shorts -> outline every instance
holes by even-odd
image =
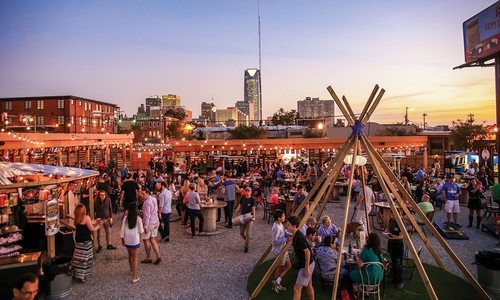
[[[460,209],[459,200],[447,200],[445,205],[445,209],[446,213],[460,213]]]
[[[310,273],[308,277],[306,277],[304,276],[305,268],[301,268],[298,273],[297,279],[295,284],[300,286],[304,286],[304,287],[308,286],[312,279],[312,275],[314,271],[315,264],[314,261],[310,263],[309,267]]]
[[[146,240],[150,238],[154,238],[158,235],[158,231],[159,225],[157,224],[155,225],[149,225],[148,228],[148,233],[142,233],[141,236],[143,240]]]
[[[287,250],[285,253],[279,261],[278,265],[281,267],[282,267],[286,265],[286,261],[288,260],[288,261],[290,260],[289,255]],[[278,256],[277,254],[276,257]]]
[[[133,245],[125,245],[126,248],[131,249],[136,249],[140,248],[140,242],[139,244]]]

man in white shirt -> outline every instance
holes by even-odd
[[[370,213],[372,206],[372,205],[375,201],[375,197],[373,191],[369,186],[365,185],[364,190],[360,189],[360,193],[359,193],[357,202],[355,208],[357,208],[356,217],[355,221],[359,223],[364,227],[364,231],[367,232],[366,224],[365,209],[367,209],[369,214]],[[366,196],[368,208],[365,208],[365,196]]]
[[[167,182],[163,181],[161,182],[157,182],[155,185],[156,190],[160,192],[159,197],[159,208],[160,216],[159,214],[160,222],[160,228],[159,226],[162,241],[169,242],[170,229],[169,224],[170,217],[171,213],[172,199],[172,194],[167,188]]]

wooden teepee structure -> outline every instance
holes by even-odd
[[[407,205],[411,207],[425,223],[436,239],[470,283],[478,292],[482,299],[491,299],[434,227],[412,198],[375,149],[363,132],[364,127],[380,102],[385,92],[376,85],[373,90],[364,108],[357,119],[345,96],[340,100],[330,85],[327,89],[352,129],[352,133],[340,151],[309,193],[305,200],[292,214],[297,215],[308,203],[312,203],[299,223],[300,229],[321,202],[321,206],[317,214],[318,220],[325,208],[328,200],[328,196],[334,187],[339,174],[344,164],[344,158],[352,152],[352,169],[349,180],[347,198],[342,228],[345,229],[347,225],[356,157],[365,153],[370,161],[384,193],[388,196],[391,192],[395,197],[395,201],[388,197],[388,203],[395,219],[402,231],[405,242],[415,262],[418,271],[425,285],[430,299],[438,299],[431,282],[428,277],[410,236],[402,219],[402,215],[406,215],[439,267],[445,271],[444,265],[437,253],[416,222]],[[273,273],[282,257],[292,244],[290,240],[283,248],[249,298],[255,299]],[[340,268],[337,268],[334,280],[332,299],[336,299],[340,273]],[[270,245],[255,266],[260,265],[271,251]],[[342,230],[340,241],[340,249],[343,249],[345,240],[345,230]],[[364,176],[365,172],[362,169],[362,192],[366,183]],[[366,224],[369,233],[368,210],[365,210]],[[337,265],[340,266],[342,262],[342,255],[339,255]],[[365,207],[369,207],[364,196]]]

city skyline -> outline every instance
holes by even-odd
[[[234,106],[235,101],[244,101],[242,70],[258,67],[257,1],[156,1],[141,3],[117,1],[74,3],[59,1],[0,1],[0,52],[0,97],[21,97],[69,94],[118,104],[128,115],[132,115],[146,97],[156,94],[175,94],[180,96],[184,105],[198,117],[201,102],[213,99],[218,107]],[[409,120],[422,124],[422,114],[426,112],[428,125],[449,124],[457,118],[465,119],[467,113],[474,113],[478,121],[495,122],[494,68],[451,70],[464,62],[462,24],[466,20],[495,2],[483,0],[472,3],[465,1],[421,1],[417,3],[402,3],[398,1],[358,4],[349,3],[278,1],[260,3],[262,30],[262,102],[264,119],[282,107],[287,110],[297,109],[297,101],[308,97],[331,98],[325,88],[330,84],[339,93],[346,95],[356,111],[360,111],[374,85],[378,84],[387,91],[372,122],[402,122],[406,107],[410,107]]]

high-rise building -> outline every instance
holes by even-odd
[[[210,121],[215,121],[215,109],[216,111],[215,104],[212,102],[202,102],[201,105],[201,113],[200,117]]]
[[[261,78],[259,69],[251,68],[253,69],[246,69],[244,72],[244,101],[253,103],[254,110],[253,115],[250,115],[250,121],[262,121],[262,111],[261,88]]]
[[[161,114],[162,98],[159,96],[153,96],[146,98],[146,105],[145,112],[147,116],[152,117],[159,117]]]
[[[300,118],[308,118],[313,119],[320,118],[324,118],[326,122],[326,125],[330,127],[334,125],[335,119],[334,121],[335,109],[334,100],[321,100],[318,98],[307,97],[303,100],[297,101],[297,110]]]
[[[162,98],[163,101],[162,106],[178,107],[181,106],[181,100],[180,96],[172,94],[167,94],[169,95],[163,95]]]
[[[245,114],[235,107],[228,107],[225,109],[216,109],[216,122],[220,125],[233,126],[244,125],[248,125],[249,123],[249,119],[248,115]]]
[[[237,108],[242,112],[251,118],[251,116],[254,116],[254,106],[253,101],[237,101],[235,104],[236,108]]]

